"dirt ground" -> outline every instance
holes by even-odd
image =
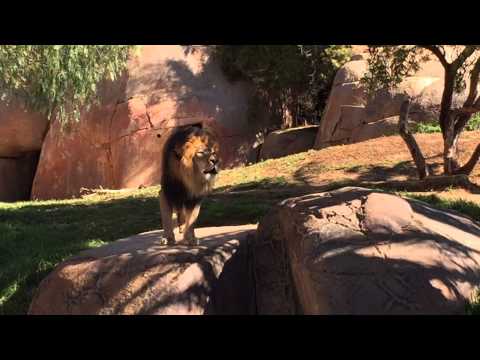
[[[270,160],[250,166],[227,171],[222,174],[219,186],[226,186],[230,184],[250,183],[254,184],[262,181],[271,183],[276,179],[289,184],[316,186],[323,186],[336,181],[352,180],[361,182],[367,181],[412,180],[417,179],[416,170],[407,147],[400,136],[388,136],[354,144],[335,146],[319,150],[312,150],[308,152],[274,160]],[[443,142],[441,134],[416,134],[415,137],[435,175],[440,175],[443,171]],[[462,164],[467,161],[480,141],[480,131],[463,132],[459,142],[460,162]],[[434,193],[449,199],[455,199],[459,198],[480,203],[480,195],[471,193],[462,189],[450,189]],[[474,170],[470,177],[470,181],[480,186],[480,163]]]

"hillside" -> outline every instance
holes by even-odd
[[[107,242],[160,227],[160,217],[157,197],[159,186],[147,188],[115,191],[103,190],[92,191],[81,198],[61,201],[41,201],[10,203],[0,203],[0,314],[25,313],[38,283],[62,260],[82,250],[99,246]],[[406,147],[400,137],[392,136],[349,145],[332,147],[317,151],[311,151],[235,169],[222,171],[213,196],[206,201],[199,219],[199,226],[237,225],[259,221],[274,203],[297,194],[325,189],[348,183],[366,181],[415,179],[415,171]],[[460,189],[448,189],[440,193],[402,194],[417,197],[443,207],[457,209],[480,221],[480,196]],[[440,134],[419,134],[417,138],[429,162],[440,171],[442,142]],[[466,132],[461,140],[462,161],[471,153],[478,142],[480,132]],[[472,181],[480,183],[480,165],[472,175]]]
[[[335,182],[351,182],[401,180],[412,180],[417,178],[413,162],[404,141],[398,136],[388,136],[354,144],[329,147],[318,151],[313,150],[279,159],[269,160],[250,166],[223,171],[217,185],[218,191],[235,190],[246,188],[289,186],[312,186],[316,187],[327,186]],[[434,134],[415,134],[416,138],[429,164],[431,164],[436,174],[441,174],[443,165],[442,156],[443,141],[439,132]],[[459,144],[461,162],[466,161],[472,153],[480,140],[480,131],[464,132]],[[457,196],[475,201],[480,199],[477,195],[469,193],[460,189],[456,190],[452,189],[439,194],[450,198]],[[470,177],[471,181],[475,183],[480,183],[480,165],[478,165]]]

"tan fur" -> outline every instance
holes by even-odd
[[[201,136],[193,136],[183,143],[176,144],[174,151],[163,156],[169,156],[168,169],[164,169],[174,178],[181,182],[187,190],[189,194],[199,197],[203,197],[207,195],[212,191],[216,176],[204,173],[211,168],[213,163],[217,170],[217,165],[219,148],[219,144],[215,135],[211,130],[204,130],[205,134]],[[174,244],[175,240],[173,232],[174,225],[172,220],[173,212],[177,212],[177,224],[185,242],[192,244],[199,244],[194,233],[194,226],[199,214],[200,208],[200,203],[192,209],[175,209],[168,202],[166,196],[160,191],[160,204],[163,227],[169,244]],[[207,156],[203,156],[201,152],[207,150]]]

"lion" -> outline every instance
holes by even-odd
[[[164,144],[161,185],[159,197],[162,225],[169,245],[175,244],[173,220],[173,213],[177,213],[177,224],[185,242],[192,245],[199,245],[199,240],[195,237],[194,226],[199,214],[202,201],[212,190],[219,171],[219,143],[217,137],[211,129],[191,125],[186,127],[176,129]]]

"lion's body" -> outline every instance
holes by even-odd
[[[169,243],[174,243],[172,216],[175,211],[180,226],[185,221],[184,239],[190,242],[196,242],[193,227],[199,213],[201,202],[212,190],[218,170],[218,155],[219,145],[215,136],[208,130],[193,126],[189,126],[175,131],[168,139],[164,146],[160,198],[160,202],[163,227]]]

